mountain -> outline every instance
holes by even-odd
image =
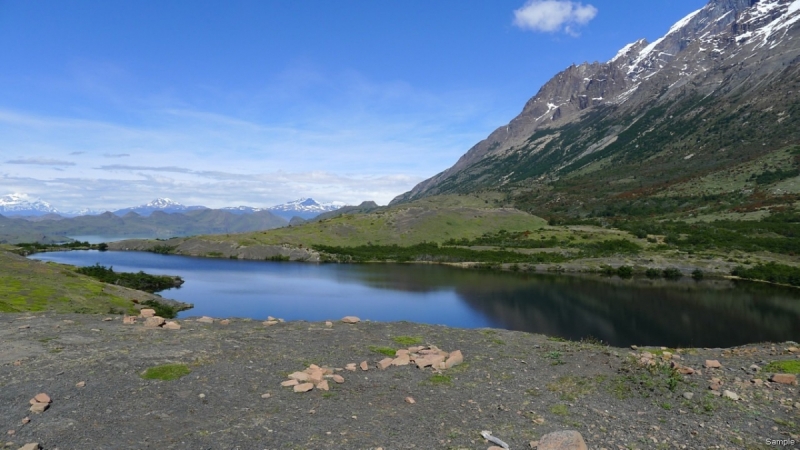
[[[168,198],[158,198],[146,204],[122,209],[112,212],[118,216],[123,216],[130,212],[134,212],[141,216],[148,216],[154,212],[159,211],[167,213],[183,213],[189,211],[209,209],[203,206],[186,206],[176,202]]]
[[[321,204],[310,198],[302,198],[297,200],[274,206],[266,209],[274,214],[289,220],[293,217],[299,217],[305,220],[313,218],[323,213],[334,211],[344,206],[341,202],[336,202]]]
[[[10,217],[15,216],[41,216],[49,214],[59,214],[58,210],[48,203],[39,199],[32,200],[27,194],[14,193],[0,197],[0,214]]]
[[[651,43],[641,39],[622,48],[611,61],[573,65],[552,78],[528,101],[519,115],[474,146],[451,167],[392,200],[395,204],[431,195],[496,190],[506,192],[514,206],[539,214],[614,214],[614,208],[664,204],[664,198],[688,198],[700,208],[719,199],[713,196],[735,196],[738,205],[748,205],[800,193],[800,187],[784,181],[797,175],[800,134],[800,0],[714,0],[676,23],[664,36]]]
[[[339,208],[335,210],[320,214],[313,219],[316,221],[330,219],[337,217],[344,214],[366,214],[382,208],[373,201],[365,201],[360,204],[355,206],[350,205]]]

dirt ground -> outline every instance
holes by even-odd
[[[798,360],[792,343],[751,345],[732,349],[666,349],[676,356],[663,355],[663,349],[650,349],[654,366],[640,363],[644,350],[611,348],[600,343],[564,341],[526,333],[487,329],[471,330],[398,322],[325,323],[289,322],[266,326],[258,321],[231,319],[229,324],[180,320],[181,330],[148,329],[141,324],[124,325],[121,316],[40,313],[34,314],[0,314],[0,426],[6,448],[17,449],[27,443],[38,442],[43,449],[409,449],[413,448],[486,449],[491,445],[479,433],[487,429],[514,449],[525,449],[547,432],[579,430],[591,449],[735,449],[798,448],[800,429],[800,397],[797,386],[768,382],[771,373],[756,370],[773,361]],[[411,365],[376,369],[386,350],[406,348],[413,341],[463,353],[464,363],[447,370],[419,369]],[[312,364],[329,367],[344,378],[343,384],[331,382],[329,392],[318,389],[299,394],[281,384],[289,374]],[[141,375],[148,368],[168,364],[184,364],[191,372],[175,380],[144,379]],[[41,415],[29,411],[29,400],[39,393],[47,393],[53,401]],[[669,368],[671,361],[698,372],[684,376]],[[369,370],[344,371],[346,364],[368,362]],[[705,360],[719,360],[721,369],[705,369]],[[768,443],[768,439],[784,440],[785,446]],[[727,398],[726,389],[740,399]],[[710,390],[716,380],[721,389]]]

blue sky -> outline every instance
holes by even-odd
[[[138,1],[0,0],[0,194],[19,192],[42,198],[64,211],[86,207],[106,209],[144,203],[158,196],[213,207],[238,205],[269,206],[301,197],[352,203],[370,199],[384,204],[419,182],[449,167],[474,144],[512,119],[547,80],[573,63],[610,60],[622,46],[643,37],[651,41],[663,35],[674,22],[707,3],[702,0],[597,0],[578,2],[554,0],[424,1]]]

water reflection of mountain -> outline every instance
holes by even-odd
[[[563,337],[575,340],[591,336],[616,346],[626,346],[631,344],[694,347],[726,347],[764,341],[780,342],[800,338],[800,293],[795,290],[755,285],[748,283],[735,287],[733,283],[697,284],[693,282],[667,284],[663,286],[645,286],[634,283],[617,284],[575,277],[555,276],[533,276],[525,284],[511,283],[504,286],[493,283],[483,283],[457,288],[457,292],[467,304],[502,324],[505,328]]]

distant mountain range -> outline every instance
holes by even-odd
[[[40,199],[33,199],[25,194],[15,193],[0,197],[0,215],[8,217],[23,217],[33,220],[43,220],[95,215],[99,215],[105,212],[100,210],[84,209],[78,211],[64,212],[57,209],[47,202]],[[252,214],[264,211],[268,211],[289,221],[294,217],[299,217],[305,220],[310,219],[320,214],[336,210],[345,205],[341,202],[319,203],[311,198],[302,198],[297,200],[274,206],[263,208],[248,206],[225,207],[218,209],[236,215]],[[139,216],[148,217],[154,212],[158,211],[169,214],[212,209],[205,206],[196,205],[192,206],[187,206],[167,198],[158,198],[146,204],[119,209],[111,212],[117,216],[122,217],[132,212]]]

